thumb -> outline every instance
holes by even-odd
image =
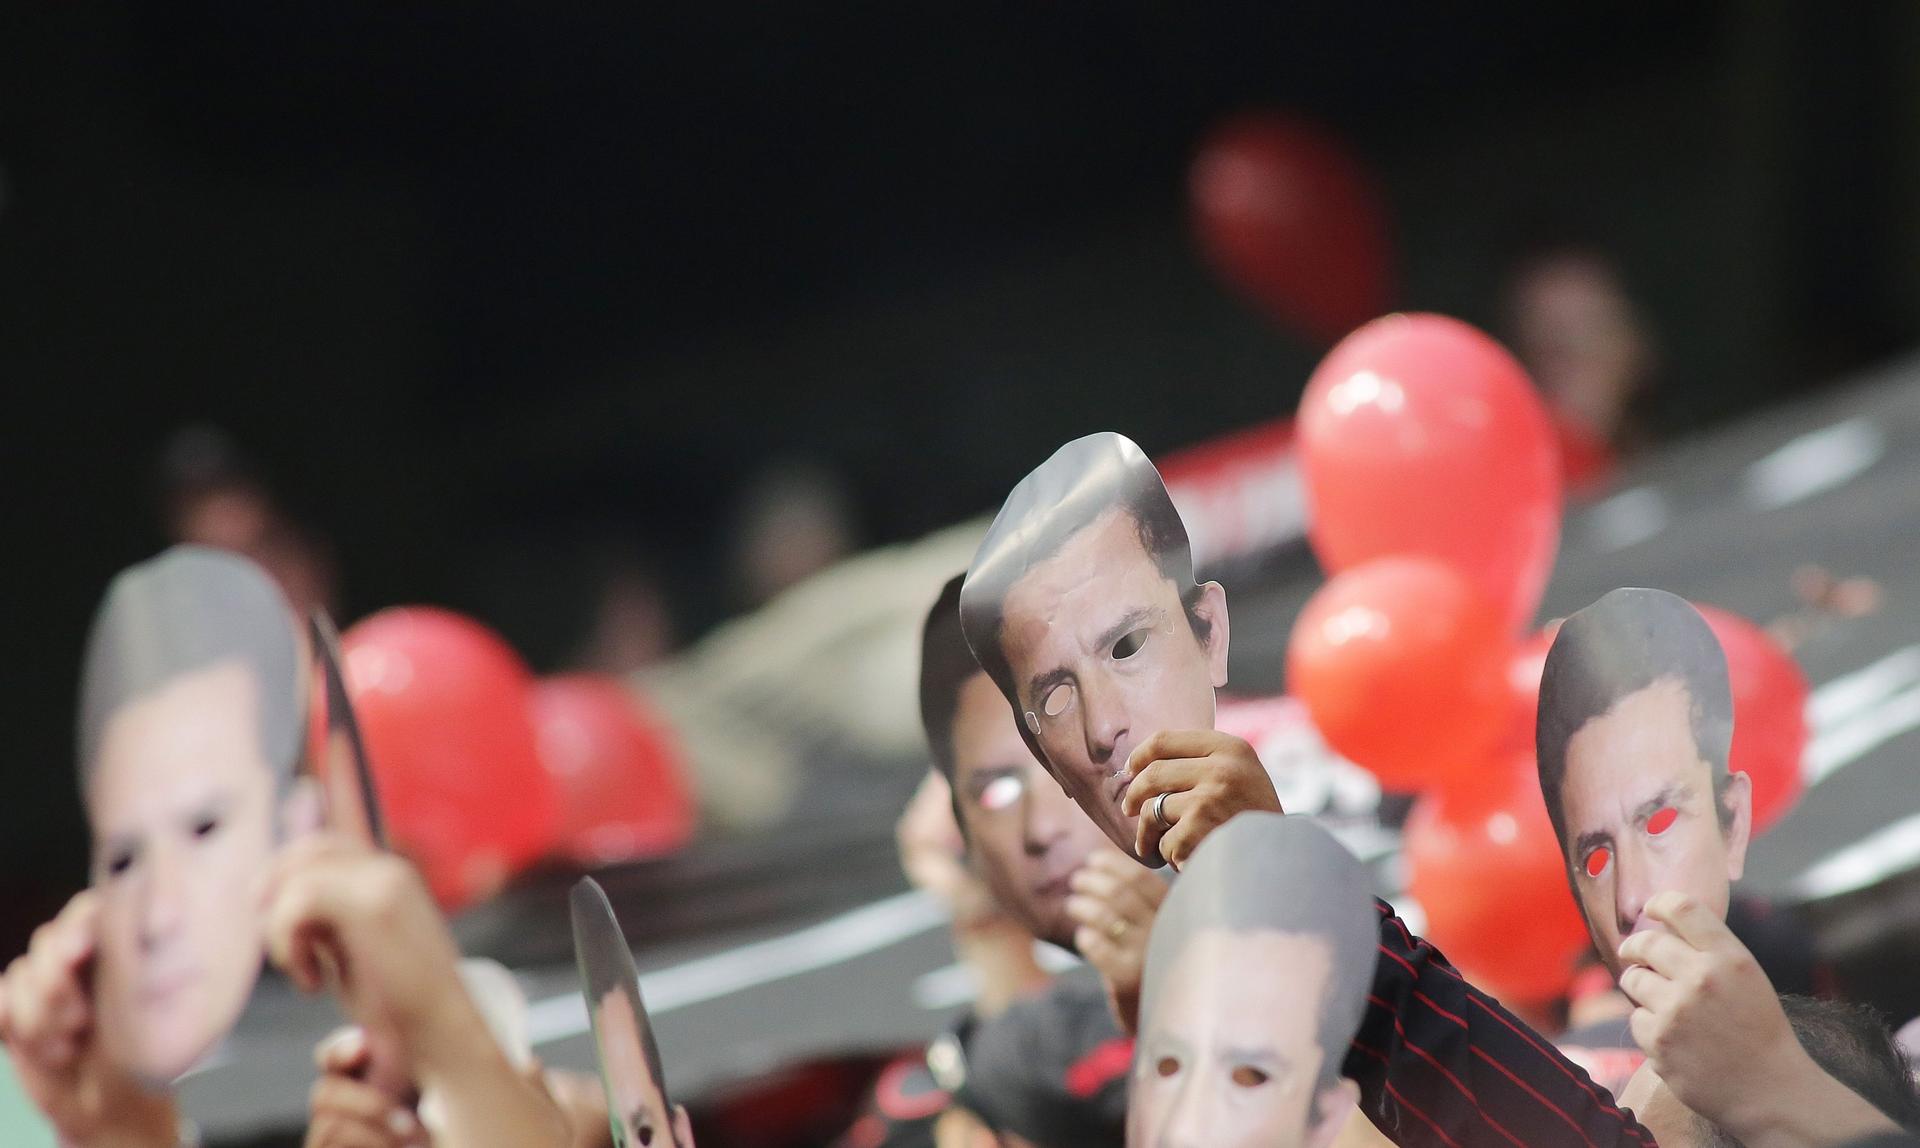
[[[334,1031],[317,1046],[315,1052],[316,1065],[322,1072],[343,1075],[355,1075],[365,1069],[370,1059],[369,1043],[364,1030],[358,1026],[349,1025]]]

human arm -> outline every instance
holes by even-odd
[[[93,1004],[88,985],[96,951],[99,908],[96,894],[88,890],[75,896],[55,919],[36,929],[27,953],[12,962],[0,982],[0,1032],[22,1090],[47,1119],[66,1148],[172,1148],[179,1140],[179,1115],[169,1094],[150,1091],[109,1060],[95,1034]]]
[[[1669,891],[1650,898],[1644,911],[1666,928],[1635,933],[1621,945],[1621,988],[1636,1005],[1629,1023],[1653,1068],[1680,1102],[1751,1148],[1822,1148],[1897,1129],[1897,1124],[1867,1101],[1823,1070],[1800,1044],[1772,986],[1753,955],[1717,915],[1684,894]]]
[[[1578,1066],[1497,1003],[1465,980],[1430,943],[1413,936],[1385,902],[1375,901],[1380,923],[1377,959],[1368,1008],[1346,1058],[1343,1073],[1360,1085],[1360,1111],[1395,1143],[1411,1146],[1450,1143],[1463,1147],[1588,1143],[1596,1148],[1650,1148],[1654,1137]]]
[[[566,1121],[544,1089],[533,1086],[505,1057],[457,974],[458,950],[418,874],[404,860],[335,837],[321,836],[294,844],[275,864],[263,885],[269,957],[305,992],[333,988],[350,1017],[368,1032],[390,1040],[412,1082],[441,1096],[447,1116],[446,1138],[466,1148],[565,1148],[569,1139]]]

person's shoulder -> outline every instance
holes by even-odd
[[[1054,1148],[1121,1143],[1124,1130],[1127,1078],[1132,1065],[1133,1041],[1122,1031],[1108,1004],[1103,986],[1094,978],[1068,975],[1057,980],[1044,991],[1015,1003],[1000,1015],[978,1023],[968,1044],[966,1082],[955,1100],[1001,1132],[1011,1132]]]

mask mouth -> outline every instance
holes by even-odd
[[[139,1000],[143,1006],[150,1008],[163,1008],[174,1002],[197,983],[199,975],[197,970],[186,966],[176,966],[153,971],[142,977],[138,987]]]

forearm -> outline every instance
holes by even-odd
[[[1870,1136],[1900,1130],[1893,1121],[1873,1105],[1819,1068],[1810,1058],[1802,1056],[1790,1075],[1776,1086],[1751,1090],[1756,1103],[1748,1111],[1732,1114],[1718,1123],[1750,1148],[1830,1148]]]
[[[1368,1010],[1345,1064],[1345,1073],[1361,1087],[1361,1111],[1397,1144],[1431,1144],[1439,1138],[1463,1146],[1573,1142],[1633,1148],[1653,1144],[1652,1136],[1614,1103],[1614,1097],[1540,1036],[1464,981],[1432,946],[1410,935],[1384,902],[1380,902],[1380,945]]]
[[[445,1141],[469,1148],[569,1148],[572,1133],[564,1115],[545,1092],[512,1066],[487,1028],[480,1014],[463,995],[449,1004],[414,1044],[413,1069],[422,1090],[438,1096],[445,1120]]]

